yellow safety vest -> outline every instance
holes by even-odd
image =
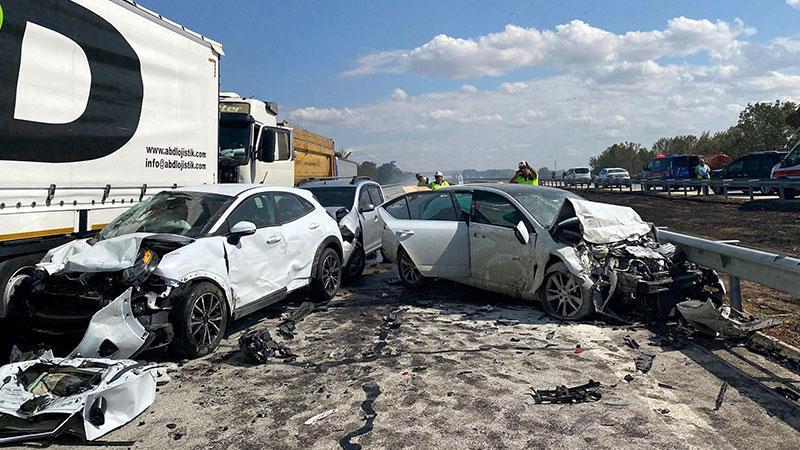
[[[432,190],[436,190],[449,186],[449,182],[445,181],[444,181],[440,184],[434,182],[431,184],[431,188]]]
[[[517,184],[539,186],[539,179],[538,174],[531,179],[529,179],[523,176],[517,177],[516,182]]]

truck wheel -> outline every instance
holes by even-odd
[[[341,259],[336,251],[332,248],[328,247],[323,250],[316,265],[316,271],[311,282],[312,291],[315,297],[321,301],[327,301],[333,298],[336,294],[341,284],[342,272]]]
[[[566,265],[562,263],[558,263],[551,266],[545,275],[542,285],[539,290],[540,298],[546,312],[550,315],[559,319],[574,321],[585,319],[595,312],[590,292],[582,287],[583,281],[568,271]]]
[[[419,271],[412,259],[404,249],[402,247],[398,250],[397,261],[398,273],[401,280],[407,287],[413,288],[417,288],[425,284],[427,280]]]
[[[0,318],[8,313],[9,301],[16,288],[33,275],[34,267],[42,259],[42,255],[27,255],[20,257],[16,257],[0,263],[0,303]]]
[[[366,266],[366,256],[360,242],[353,251],[346,266],[343,274],[345,279],[351,282],[356,280],[361,277]]]
[[[189,358],[196,358],[210,354],[215,350],[225,335],[229,319],[229,308],[223,292],[215,285],[209,282],[199,282],[189,286],[185,294],[180,297],[173,311],[173,324],[175,328],[175,336],[172,346],[179,353]]]

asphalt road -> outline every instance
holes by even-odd
[[[666,448],[800,448],[800,407],[772,390],[781,384],[800,388],[800,376],[742,347],[704,340],[665,338],[644,327],[624,327],[601,323],[566,324],[550,321],[536,306],[440,280],[414,292],[401,287],[392,266],[382,265],[371,270],[358,285],[343,289],[340,296],[299,322],[294,340],[279,339],[298,355],[297,361],[253,364],[236,348],[239,336],[249,329],[268,329],[274,335],[281,316],[302,302],[302,294],[237,324],[216,354],[186,363],[171,373],[172,381],[161,387],[155,404],[138,419],[105,437],[103,445],[141,448],[337,448],[355,444],[370,448],[523,448],[537,447]],[[602,382],[602,398],[597,402],[565,405],[534,404],[532,390],[584,384],[591,379]],[[634,369],[634,359],[644,353],[655,355],[651,371],[645,374]],[[381,328],[382,318],[394,310],[400,313],[400,328]],[[718,410],[714,406],[723,382],[729,386]],[[625,336],[632,336],[641,347],[635,350],[622,343]]]

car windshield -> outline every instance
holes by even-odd
[[[142,202],[132,207],[115,219],[98,234],[98,238],[105,239],[138,232],[175,234],[194,238],[199,237],[210,222],[232,198],[216,194],[185,192],[161,192]]]
[[[576,168],[575,171],[576,174],[588,174],[590,171],[590,169],[588,168]]]
[[[569,198],[578,199],[582,197],[567,191],[559,190],[537,190],[531,191],[521,191],[510,193],[541,225],[548,226],[552,223],[559,211],[565,199]]]
[[[305,188],[310,191],[311,191],[323,207],[345,207],[349,208],[353,206],[355,194],[355,186],[339,187],[333,187],[327,186],[325,187],[321,187]],[[365,194],[367,193],[362,190]]]
[[[250,138],[250,126],[247,122],[236,123],[226,122],[219,125],[219,164],[236,166],[241,165],[243,161],[246,161]]]

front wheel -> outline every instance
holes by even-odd
[[[314,296],[321,301],[327,301],[333,298],[336,294],[341,284],[342,270],[341,259],[336,251],[329,247],[323,250],[316,265],[316,272],[312,280],[311,285]]]
[[[175,337],[172,345],[178,352],[189,358],[196,358],[210,354],[216,349],[226,333],[229,317],[228,305],[223,292],[214,284],[207,282],[200,282],[190,286],[186,294],[179,299],[174,311],[173,325],[175,326]]]
[[[414,288],[419,287],[426,283],[426,278],[424,278],[407,252],[401,247],[398,251],[397,264],[399,277],[404,284],[409,287]]]
[[[585,319],[594,312],[594,307],[589,290],[583,288],[583,282],[580,278],[569,272],[564,263],[558,263],[551,266],[547,271],[540,292],[540,299],[546,312],[550,315],[559,319],[574,321]]]
[[[360,242],[354,249],[349,259],[344,271],[344,276],[347,281],[354,281],[361,277],[366,267],[366,256]]]

